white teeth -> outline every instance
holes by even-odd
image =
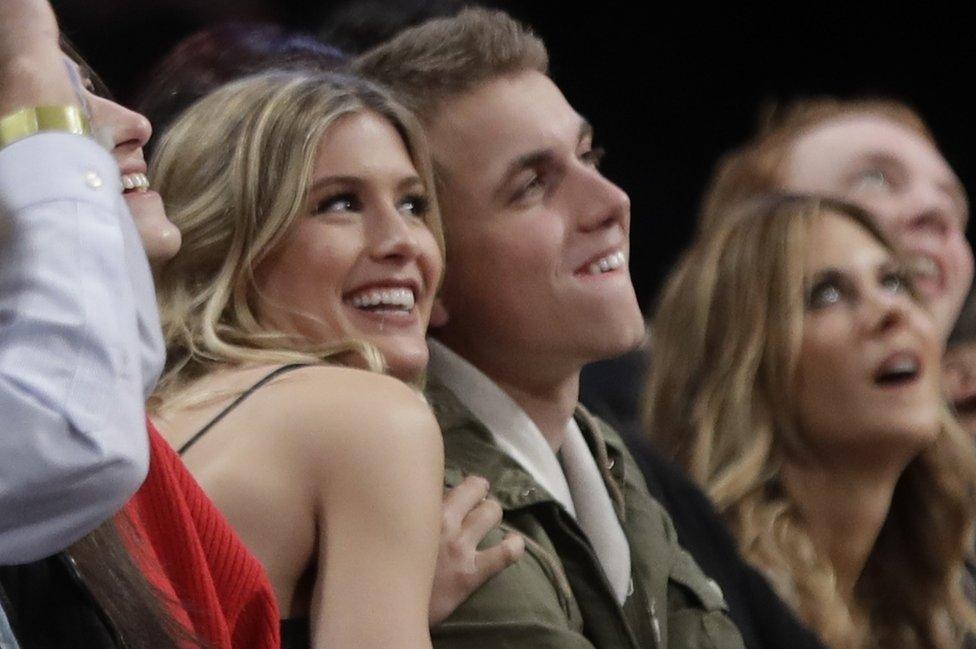
[[[611,271],[621,267],[626,263],[626,255],[621,251],[617,251],[598,260],[590,264],[587,269],[590,275],[597,275]]]
[[[890,364],[885,368],[888,373],[912,373],[917,371],[918,367],[916,362],[911,359],[900,359]]]
[[[415,297],[413,291],[407,288],[398,288],[394,289],[380,289],[366,290],[357,294],[350,299],[351,304],[357,308],[367,308],[379,306],[391,307],[395,310],[411,311],[415,304]]]
[[[126,174],[121,176],[121,182],[125,191],[132,190],[143,192],[149,190],[149,180],[145,173],[133,173],[131,174]]]

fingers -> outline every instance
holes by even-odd
[[[475,548],[487,534],[502,521],[503,511],[498,501],[487,499],[481,501],[464,519],[458,538],[460,543]]]
[[[499,544],[480,552],[476,556],[476,561],[478,577],[477,583],[478,587],[493,576],[515,563],[525,552],[525,543],[521,534],[511,532]]]
[[[459,532],[465,519],[471,510],[483,502],[488,493],[489,485],[487,480],[478,476],[468,476],[454,488],[448,490],[444,498],[442,513],[442,535],[453,536]]]
[[[439,623],[485,582],[517,561],[524,554],[525,544],[523,537],[517,533],[510,533],[492,547],[479,551],[477,547],[491,531],[497,528],[503,517],[503,510],[498,502],[487,498],[489,487],[488,482],[481,477],[469,476],[454,488],[445,493],[442,518],[441,546],[438,556],[430,605],[430,621],[432,625]]]
[[[0,118],[22,108],[43,105],[69,105],[78,103],[65,68],[65,62],[59,47],[57,22],[48,0],[0,0]]]
[[[490,532],[499,526],[503,518],[503,509],[497,501],[487,498],[489,484],[485,479],[477,476],[468,476],[457,486],[446,493],[444,499],[442,541],[457,570],[467,574],[466,589],[474,590],[488,579],[518,560],[524,552],[524,540],[520,534],[513,532],[508,534],[498,544],[480,551],[476,548]]]

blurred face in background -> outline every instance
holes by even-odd
[[[932,317],[917,303],[895,258],[870,232],[848,217],[826,212],[812,223],[804,265],[806,298],[801,347],[797,366],[795,390],[798,420],[803,441],[821,458],[884,458],[887,451],[911,458],[938,435],[941,412],[940,368],[941,346]]]
[[[855,113],[818,124],[797,136],[788,155],[783,176],[784,189],[841,198],[864,208],[877,217],[878,224],[908,258],[917,291],[934,316],[940,337],[947,339],[973,279],[973,255],[965,236],[968,213],[968,204],[962,185],[933,143],[916,130],[882,115]]]

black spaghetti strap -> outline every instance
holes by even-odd
[[[292,370],[308,366],[308,364],[297,363],[282,366],[269,373],[245,391],[219,413],[177,450],[178,455],[182,455],[201,438],[207,432],[235,408],[257,390],[278,376]]]

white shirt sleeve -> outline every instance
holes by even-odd
[[[0,151],[0,565],[36,560],[62,550],[116,513],[141,484],[149,467],[144,401],[162,369],[164,351],[151,275],[141,244],[121,193],[119,170],[113,158],[93,141],[69,134],[49,133],[28,137]]]

